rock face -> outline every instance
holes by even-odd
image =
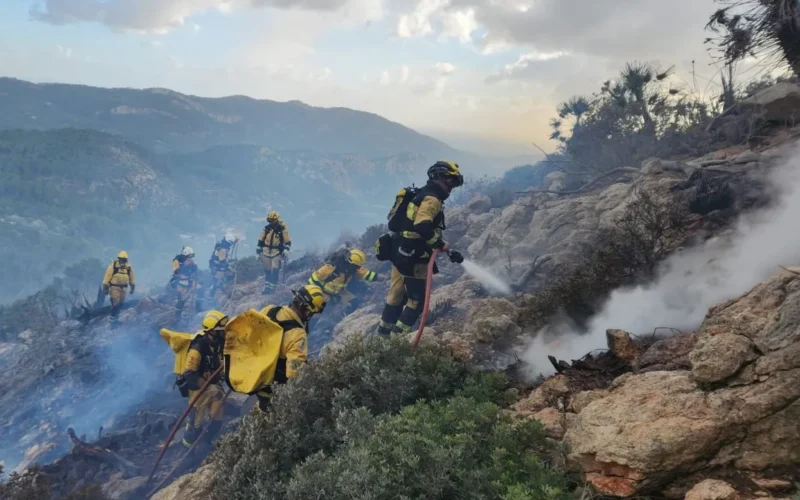
[[[800,415],[800,277],[782,271],[744,296],[711,308],[697,336],[697,342],[688,354],[691,370],[628,373],[616,379],[605,393],[573,399],[570,408],[578,414],[569,424],[564,440],[571,460],[583,468],[587,480],[605,495],[628,496],[641,492],[662,491],[678,478],[709,471],[722,471],[747,477],[754,474],[767,475],[765,485],[772,480],[797,480],[800,466],[800,430],[796,424]],[[737,498],[734,489],[712,481],[700,484],[690,492],[691,498]],[[658,352],[666,352],[664,343],[641,356],[633,365],[647,366]],[[674,352],[685,351],[692,341],[687,336],[682,342],[673,341]]]
[[[214,471],[211,465],[206,465],[194,472],[180,477],[165,488],[156,493],[151,499],[154,500],[192,500],[209,498],[213,487],[213,477]]]
[[[710,479],[700,482],[685,495],[685,500],[737,500],[739,496],[735,489],[730,485],[723,481]]]
[[[782,82],[764,89],[749,98],[744,100],[737,105],[744,109],[753,109],[759,117],[769,122],[777,122],[783,124],[793,124],[799,118],[798,111],[800,108],[800,88],[797,84],[786,82]]]

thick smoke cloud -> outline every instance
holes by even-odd
[[[610,328],[620,328],[636,334],[652,333],[655,327],[668,327],[691,331],[699,327],[708,309],[714,305],[741,295],[779,270],[778,265],[792,265],[800,263],[800,233],[797,229],[797,222],[800,218],[800,149],[796,149],[772,174],[770,180],[774,195],[772,208],[742,216],[731,233],[708,241],[705,245],[687,249],[671,257],[664,262],[654,283],[615,291],[599,314],[591,319],[587,333],[578,333],[565,322],[556,322],[539,332],[525,353],[524,359],[532,364],[535,372],[552,373],[552,367],[546,358],[548,354],[567,360],[578,359],[590,351],[606,348],[605,331]]]

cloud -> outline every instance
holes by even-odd
[[[29,10],[32,20],[58,25],[88,22],[103,24],[115,31],[163,34],[174,28],[186,25],[188,18],[213,9],[225,14],[231,13],[235,7],[274,8],[284,10],[298,10],[328,12],[345,11],[350,18],[356,18],[362,22],[380,18],[383,14],[380,0],[38,0]],[[193,30],[198,31],[198,25],[192,23]]]
[[[61,45],[59,43],[56,47],[59,57],[66,58],[64,59],[69,59],[72,55],[72,49],[67,47],[68,48],[66,48]]]
[[[423,36],[436,33],[439,38],[455,37],[462,41],[474,39],[477,47],[486,52],[497,51],[500,47],[519,46],[531,47],[540,53],[575,52],[622,59],[639,58],[663,58],[690,52],[695,55],[702,55],[703,27],[714,7],[713,0],[675,0],[668,2],[660,0],[554,0],[420,0],[414,9],[400,18],[397,31],[400,36],[408,37]],[[479,29],[486,33],[480,37],[473,37]]]
[[[410,74],[410,70],[408,65],[403,65],[400,72],[400,77],[399,81],[401,84],[405,84],[409,79]]]
[[[381,85],[387,85],[391,83],[391,77],[388,71],[389,70],[384,70],[382,73],[379,81]]]
[[[559,51],[547,53],[542,53],[533,51],[520,56],[514,63],[508,64],[504,67],[503,71],[491,75],[486,78],[486,83],[493,84],[508,79],[528,79],[536,76],[547,70],[552,70],[552,64],[547,64],[548,62],[557,60],[569,55],[567,52]]]
[[[450,75],[456,71],[456,66],[451,63],[445,62],[437,62],[434,66],[435,70],[444,76]]]

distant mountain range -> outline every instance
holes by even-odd
[[[267,210],[279,209],[289,225],[298,249],[326,247],[343,230],[357,231],[383,220],[398,187],[412,182],[423,183],[425,170],[435,159],[446,158],[462,162],[468,175],[476,157],[373,114],[338,108],[317,108],[296,102],[283,103],[239,97],[211,99],[188,96],[167,90],[103,89],[77,85],[37,84],[0,77],[0,237],[7,244],[0,246],[0,272],[11,286],[0,290],[0,303],[34,291],[67,266],[86,257],[111,258],[120,247],[128,250],[142,277],[156,284],[168,277],[170,259],[185,243],[194,246],[203,267],[215,237],[230,229],[246,236],[245,255],[250,254]]]
[[[10,78],[0,78],[0,129],[24,129],[87,128],[123,136],[155,152],[187,152],[203,150],[213,146],[235,144],[252,144],[278,150],[310,150],[328,154],[356,154],[371,159],[406,153],[445,158],[465,156],[442,142],[374,114],[343,108],[322,108],[310,106],[298,101],[280,102],[237,96],[218,98],[205,98],[187,95],[164,89],[111,89],[62,84],[37,84]]]

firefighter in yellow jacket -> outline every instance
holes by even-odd
[[[195,253],[191,247],[183,247],[182,251],[172,260],[172,267],[173,273],[169,285],[174,295],[177,296],[176,309],[176,321],[179,321],[186,303],[190,301],[195,295],[197,287],[197,279],[198,267],[194,261]]]
[[[193,399],[196,393],[223,364],[224,328],[228,321],[228,316],[218,311],[209,311],[202,322],[202,330],[192,339],[186,359],[182,378],[189,392],[189,401]],[[192,414],[187,420],[183,441],[184,446],[190,447],[199,436],[204,422],[208,421],[209,428],[205,435],[210,442],[221,428],[223,417],[222,400],[223,402],[222,372],[216,374],[205,391],[198,400],[192,410]]]
[[[263,228],[258,241],[256,252],[264,266],[265,274],[265,287],[262,293],[267,294],[273,291],[278,281],[282,260],[287,257],[291,246],[291,240],[287,226],[280,218],[279,214],[275,211],[270,211],[267,217],[267,225]]]
[[[397,249],[393,252],[389,292],[379,325],[378,333],[382,334],[410,332],[421,314],[426,285],[427,267],[434,249],[449,252],[451,262],[459,263],[463,262],[463,257],[459,252],[451,250],[442,237],[442,233],[445,228],[444,201],[449,197],[451,190],[464,184],[458,164],[448,161],[439,161],[428,169],[428,182],[408,204],[401,229],[395,236]],[[438,271],[434,266],[434,273]]]
[[[272,382],[282,384],[297,376],[307,360],[308,348],[308,324],[313,316],[320,313],[325,309],[326,301],[321,288],[313,285],[306,285],[295,292],[292,302],[287,306],[278,306],[270,305],[261,310],[261,314],[265,315],[280,326],[283,331],[283,336],[277,366]],[[267,411],[272,395],[271,384],[264,387],[256,393],[261,411]]]
[[[128,288],[130,286],[130,293],[134,295],[135,289],[135,277],[134,272],[128,260],[128,254],[124,251],[120,251],[117,256],[117,259],[111,262],[105,272],[102,284],[104,294],[109,295],[112,308],[111,311],[112,324],[115,326],[119,324],[118,319],[120,310],[125,300]]]
[[[335,300],[342,306],[343,310],[347,312],[347,305],[356,297],[346,289],[355,277],[370,283],[376,280],[378,276],[375,272],[363,267],[366,262],[366,254],[360,249],[345,250],[334,253],[325,264],[312,274],[308,281],[309,284],[319,286],[324,292],[326,301]]]

